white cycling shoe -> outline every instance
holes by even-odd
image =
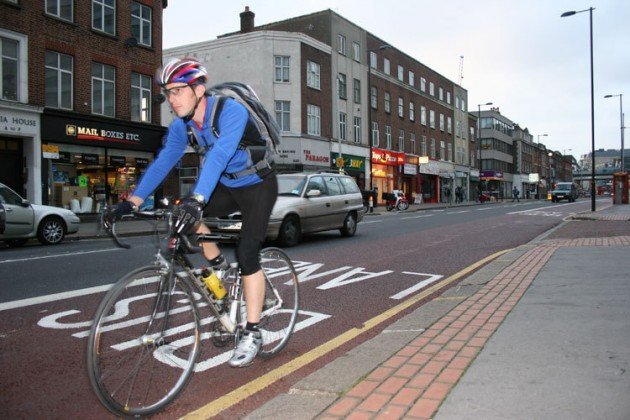
[[[246,329],[233,354],[228,363],[232,367],[245,367],[252,364],[262,345],[262,336],[260,331],[247,331]]]

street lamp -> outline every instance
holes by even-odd
[[[620,107],[621,137],[621,172],[624,172],[624,117],[622,105],[622,98],[623,94],[617,94],[615,95],[605,95],[604,98],[620,97],[619,98]]]
[[[540,143],[540,137],[546,137],[549,135],[547,134],[541,134],[537,135],[537,143]]]
[[[549,172],[549,187],[553,188],[552,187],[553,180],[552,177],[552,170],[551,159],[553,155],[553,153],[552,152],[548,152],[548,156]]]
[[[590,34],[590,68],[591,90],[591,132],[592,142],[591,146],[592,150],[591,165],[592,165],[591,172],[591,210],[596,212],[596,202],[595,179],[595,139],[594,116],[594,86],[593,63],[593,13],[594,7],[589,7],[591,8],[578,11],[569,11],[562,13],[561,17],[566,17],[587,11],[589,12]]]

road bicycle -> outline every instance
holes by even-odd
[[[157,412],[173,401],[186,385],[194,369],[200,350],[202,340],[209,340],[216,347],[237,346],[246,322],[246,303],[244,299],[241,274],[237,263],[231,263],[226,271],[218,273],[227,293],[220,299],[208,289],[202,279],[202,269],[194,267],[189,254],[201,251],[187,236],[176,233],[173,229],[176,206],[170,209],[134,213],[133,218],[152,220],[155,225],[154,236],[157,249],[154,262],[130,272],[117,281],[102,300],[96,312],[87,345],[87,363],[90,382],[101,403],[114,414],[125,416],[146,416]],[[270,359],[287,345],[296,323],[299,307],[299,291],[297,274],[289,257],[279,248],[265,248],[260,251],[260,260],[265,276],[265,298],[259,327],[262,333],[263,345],[257,356]],[[120,247],[129,248],[118,236],[116,223],[110,224],[102,215],[98,222]],[[221,240],[219,235],[199,235],[198,242]],[[222,352],[223,361],[228,361],[231,351]]]

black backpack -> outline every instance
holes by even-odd
[[[236,179],[251,174],[256,173],[262,178],[274,172],[274,163],[277,147],[280,143],[280,129],[274,117],[265,109],[257,95],[250,86],[237,82],[227,82],[207,88],[206,95],[216,97],[210,115],[211,130],[218,139],[220,134],[219,117],[226,100],[230,98],[244,106],[252,117],[253,121],[249,120],[239,145],[239,149],[248,151],[251,167],[235,173],[225,173],[224,175],[231,179]],[[187,127],[189,144],[201,155],[205,155],[207,148],[201,148],[191,127]]]

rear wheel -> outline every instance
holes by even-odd
[[[299,307],[299,286],[297,274],[289,257],[279,248],[265,248],[260,253],[260,261],[265,277],[265,297],[261,319],[259,327],[262,333],[263,344],[258,355],[263,358],[268,358],[280,352],[287,344],[293,332],[297,319]]]
[[[173,400],[185,386],[192,372],[199,350],[199,317],[188,286],[181,278],[173,275],[174,270],[161,270],[150,265],[131,272],[116,283],[103,300],[98,308],[88,340],[87,364],[90,382],[101,403],[114,414],[125,416],[143,416],[157,412]]]
[[[352,213],[348,213],[345,218],[343,226],[340,230],[341,235],[345,237],[351,237],[355,235],[357,228],[356,216]]]
[[[40,224],[38,228],[38,240],[43,244],[47,245],[51,245],[60,243],[63,239],[65,234],[65,226],[63,221],[60,217],[50,216],[43,219]]]

